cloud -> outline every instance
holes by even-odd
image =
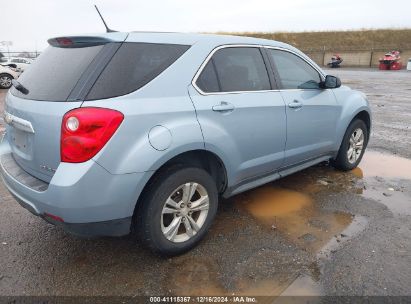
[[[2,24],[10,24],[10,27],[1,27],[0,40],[11,40],[14,44],[12,49],[16,51],[43,49],[48,38],[55,36],[104,31],[104,28],[92,4],[97,4],[110,27],[124,31],[137,30],[199,32],[230,31],[299,31],[395,27],[411,27],[411,19],[409,15],[411,8],[411,2],[404,0],[396,1],[394,5],[398,8],[387,13],[385,0],[354,0],[336,1],[316,0],[306,1],[302,0],[286,1],[260,0],[210,0],[206,1],[186,0],[154,0],[148,1],[120,0],[41,0],[37,1],[27,0],[15,0],[2,3],[2,11],[8,14],[2,14]]]

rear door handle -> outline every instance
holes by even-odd
[[[220,112],[229,112],[233,111],[235,107],[234,106],[233,104],[222,101],[219,105],[214,105],[212,108],[213,111]]]
[[[296,109],[298,109],[303,107],[303,103],[299,102],[298,100],[294,100],[293,102],[288,104],[289,108]]]

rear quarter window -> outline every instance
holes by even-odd
[[[190,46],[184,45],[168,44],[146,43],[124,43],[119,49],[112,59],[105,68],[86,97],[86,100],[92,100],[109,98],[127,94],[139,89],[148,83],[160,74],[172,64],[189,49]]]

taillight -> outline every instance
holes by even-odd
[[[68,46],[73,45],[73,41],[71,39],[64,37],[60,37],[62,38],[55,38],[56,41],[58,45],[63,46]]]
[[[64,221],[61,217],[48,213],[44,213],[44,216],[48,217],[55,221],[60,222],[64,222]]]
[[[117,111],[109,109],[88,107],[75,109],[66,113],[63,118],[61,130],[61,162],[77,163],[84,162],[90,159],[100,151],[116,131],[122,122],[124,118],[123,114]]]

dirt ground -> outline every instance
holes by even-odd
[[[329,72],[342,78],[342,82],[367,94],[374,114],[372,139],[360,167],[348,173],[338,172],[325,164],[320,165],[221,202],[217,218],[209,234],[197,248],[182,256],[166,259],[155,256],[144,248],[132,237],[85,240],[76,238],[32,215],[17,204],[1,184],[0,187],[0,295],[16,296],[21,295],[124,295],[128,296],[147,295],[346,295],[411,295],[411,99],[411,72],[384,72],[365,70],[339,70]],[[4,90],[0,95],[3,104]]]

